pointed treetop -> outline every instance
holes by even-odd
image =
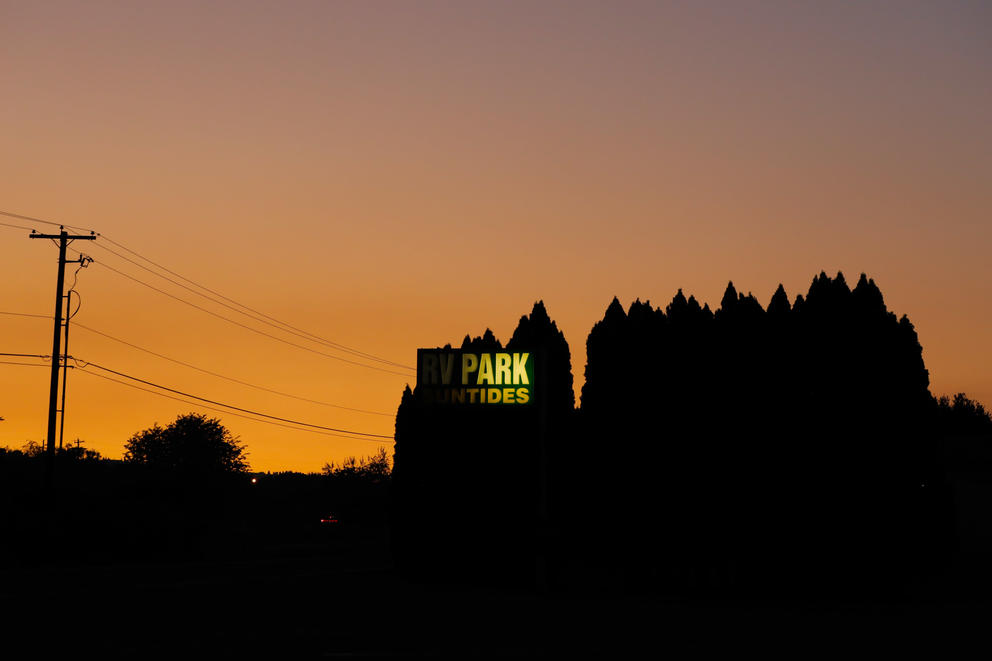
[[[556,328],[555,323],[551,320],[543,303],[543,300],[538,300],[533,307],[530,316],[526,315],[522,315],[518,322],[518,326],[514,333],[515,337],[522,333],[532,333],[540,329],[545,329],[549,327]]]
[[[859,307],[864,310],[872,310],[883,313],[887,311],[882,294],[872,279],[867,278],[866,274],[862,273],[857,284],[852,293],[854,299]]]
[[[837,292],[844,294],[849,294],[851,290],[847,284],[842,272],[838,271],[837,275],[833,282],[834,290]]]
[[[531,322],[538,322],[545,323],[550,322],[550,317],[542,300],[538,300],[534,305],[530,317]]]
[[[738,301],[738,294],[732,282],[730,280],[721,301],[721,310],[728,310],[733,307]]]
[[[780,283],[773,295],[767,309],[767,312],[772,315],[777,315],[787,313],[791,310],[791,308],[788,297],[783,285]]]
[[[604,316],[604,321],[608,321],[621,319],[625,319],[626,315],[617,297],[614,297],[607,309]]]
[[[824,299],[829,299],[833,290],[831,286],[832,282],[825,272],[821,271],[819,275],[814,276],[806,296],[806,301],[810,301],[814,300],[822,302],[821,298]]]
[[[681,288],[680,287],[671,302],[666,308],[666,312],[669,316],[678,315],[686,308],[688,304]]]
[[[488,350],[503,348],[500,341],[495,336],[491,330],[487,328],[482,337],[472,338],[468,335],[464,338],[461,349]]]

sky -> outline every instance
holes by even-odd
[[[100,238],[71,245],[96,261],[78,273],[69,353],[74,357],[189,394],[318,426],[392,436],[394,410],[413,373],[264,325],[230,300],[329,341],[403,365],[414,365],[417,347],[435,347],[490,328],[503,340],[540,299],[570,342],[577,391],[581,387],[587,334],[615,295],[626,305],[639,298],[664,307],[680,287],[716,308],[728,280],[766,304],[780,282],[793,299],[820,272],[873,276],[893,313],[908,315],[919,333],[934,395],[961,393],[992,405],[992,6],[984,2],[214,2],[0,2],[0,210],[100,233]],[[131,434],[195,410],[219,418],[247,447],[253,469],[316,471],[326,462],[392,449],[391,440],[344,438],[266,424],[109,382],[128,379],[81,364],[69,372],[65,437],[117,458]],[[58,249],[48,240],[28,240],[29,229],[56,233],[59,227],[2,215],[0,229],[0,312],[53,316]],[[0,364],[0,447],[45,439],[50,372],[42,359],[0,358],[33,366]],[[0,352],[51,355],[52,319],[0,314]],[[224,296],[232,311],[198,294],[198,284]],[[67,290],[78,265],[67,266]]]

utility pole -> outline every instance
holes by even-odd
[[[50,239],[59,241],[59,259],[55,305],[52,360],[46,454],[47,458],[46,480],[50,485],[54,467],[56,420],[58,401],[60,359],[61,355],[60,345],[62,326],[62,316],[64,277],[66,258],[66,250],[69,240],[95,240],[95,234],[85,235],[69,235],[61,225],[60,233],[56,235],[36,233],[33,229],[29,238],[36,239]],[[82,257],[78,260],[70,260],[74,263],[82,262]]]
[[[69,323],[71,316],[71,294],[75,290],[71,289],[66,295],[66,316],[64,324],[64,343],[62,349],[62,385],[59,428],[59,436],[58,449],[62,452],[63,444],[66,398],[68,367],[67,363],[68,359]],[[85,264],[85,257],[80,257],[81,266]]]

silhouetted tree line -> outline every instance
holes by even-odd
[[[969,437],[992,437],[992,415],[982,404],[969,399],[962,393],[958,393],[952,398],[941,396],[937,401],[937,418],[938,428],[944,436]]]
[[[636,558],[627,568],[692,582],[787,581],[800,577],[827,582],[896,579],[931,565],[947,544],[947,492],[937,458],[928,375],[912,323],[889,312],[875,283],[863,275],[852,291],[841,273],[832,279],[822,272],[792,305],[780,285],[766,309],[750,294],[744,296],[729,284],[716,313],[679,292],[664,311],[638,301],[625,314],[616,299],[587,339],[588,360],[581,412],[589,446],[606,446],[621,439],[637,448],[640,460],[607,484],[602,496],[591,503],[614,527],[613,533]]]
[[[45,491],[46,459],[42,445],[30,441],[20,450],[0,448],[0,563],[27,563],[56,561],[109,563],[228,558],[274,549],[370,538],[384,548],[390,467],[385,452],[359,460],[347,460],[341,467],[327,465],[322,473],[246,473],[242,446],[218,421],[190,413],[164,428],[157,425],[135,434],[126,444],[126,460],[108,460],[78,441],[57,452],[52,492]]]
[[[543,558],[552,573],[581,580],[607,575],[639,584],[652,580],[675,586],[897,585],[938,568],[955,545],[953,505],[942,438],[960,426],[987,431],[988,413],[961,395],[952,402],[932,398],[918,338],[911,322],[888,311],[879,288],[863,274],[852,290],[839,272],[834,279],[821,272],[792,303],[780,284],[767,307],[729,284],[716,312],[679,291],[664,310],[636,300],[626,312],[615,298],[589,335],[581,409],[573,412],[569,347],[540,302],[520,323],[507,348],[540,348],[547,361],[541,386],[549,389],[546,427],[540,425],[541,408],[440,407],[422,404],[408,387],[397,412],[393,494],[394,548],[398,561],[415,569],[457,567],[471,575],[523,575]],[[480,338],[465,337],[462,347],[496,351],[500,344],[489,330]]]

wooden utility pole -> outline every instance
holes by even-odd
[[[71,311],[71,294],[75,291],[71,288],[65,296],[66,300],[66,316],[64,324],[64,343],[62,349],[62,385],[60,413],[58,450],[61,452],[63,448],[67,382],[68,368],[67,364],[68,360],[69,322],[72,315]],[[85,257],[80,257],[81,266],[85,266]]]
[[[69,241],[76,240],[95,240],[95,234],[85,235],[69,235],[60,225],[60,233],[56,235],[36,233],[33,229],[29,238],[36,239],[50,239],[59,241],[59,259],[55,305],[52,359],[46,454],[47,458],[47,466],[46,473],[50,482],[54,466],[56,425],[56,415],[58,406],[59,374],[61,352],[60,345],[62,330],[62,316],[64,277],[66,258],[66,249]],[[83,258],[77,260],[69,260],[73,263],[81,263]]]

